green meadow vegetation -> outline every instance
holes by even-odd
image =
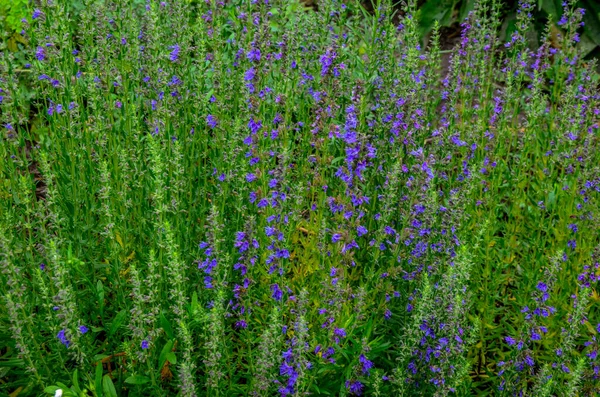
[[[596,396],[600,391],[600,201],[600,93],[596,62],[581,45],[587,13],[572,0],[560,5],[560,16],[549,20],[535,49],[529,39],[538,2],[520,1],[510,35],[502,39],[501,0],[477,0],[461,16],[460,39],[451,51],[442,49],[440,28],[411,1],[400,5],[378,0],[367,10],[360,1],[325,0],[312,9],[294,0],[81,0],[16,1],[6,22],[21,33],[4,37],[0,51],[0,390],[2,396],[463,396]],[[422,40],[424,30],[432,32],[425,45]]]

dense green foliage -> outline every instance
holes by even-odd
[[[29,16],[29,0],[0,0],[0,16],[4,16],[4,27],[9,30],[17,31],[21,28],[23,19]]]
[[[424,0],[420,7],[420,29],[421,35],[428,34],[433,28],[436,22],[441,26],[449,27],[458,22],[462,21],[473,9],[477,1],[473,0]],[[598,51],[600,44],[600,3],[594,0],[578,0],[575,6],[587,10],[583,17],[584,25],[581,34],[581,39],[577,44],[582,56],[598,56]],[[558,22],[563,16],[563,0],[538,0],[533,2],[532,19],[532,27],[529,37],[530,45],[536,46],[543,35],[548,19]],[[517,28],[517,17],[519,10],[519,1],[504,1],[501,13],[502,23],[500,38],[504,40],[509,40],[512,34]]]
[[[395,396],[472,395],[593,396],[599,393],[600,271],[600,95],[595,63],[585,61],[579,42],[584,14],[572,1],[565,5],[557,27],[547,27],[538,50],[528,49],[536,4],[524,0],[509,40],[501,41],[501,3],[480,0],[462,23],[462,34],[447,68],[443,66],[437,27],[426,49],[420,43],[419,13],[411,2],[396,19],[390,2],[378,1],[371,15],[358,1],[323,1],[316,12],[290,0],[181,1],[87,0],[75,8],[70,2],[43,1],[31,10],[22,32],[26,43],[15,53],[3,44],[0,65],[0,393],[27,396],[191,396],[352,395]]]

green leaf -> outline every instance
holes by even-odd
[[[168,352],[166,356],[167,360],[172,364],[176,364],[177,362],[176,356],[174,352]]]
[[[105,396],[110,397],[118,397],[117,394],[115,387],[112,380],[108,374],[105,374],[102,380],[102,388]]]
[[[49,386],[44,389],[44,392],[54,395],[57,390],[62,390],[62,393],[63,397],[73,397],[77,395],[73,392],[73,390],[63,383],[59,382],[56,383],[58,384]]]
[[[500,38],[505,42],[510,40],[512,35],[517,29],[517,23],[516,14],[514,13],[510,13],[505,19],[503,25],[505,26],[504,35]]]
[[[150,378],[140,375],[134,375],[125,379],[125,383],[135,385],[142,385],[147,383],[150,382]]]
[[[104,290],[103,285],[101,280],[98,280],[96,285],[98,300],[99,304],[100,316],[103,317],[104,307]]]
[[[419,15],[419,33],[421,37],[427,35],[433,28],[437,20],[440,24],[440,26],[447,26],[451,23],[452,15],[455,4],[455,2],[451,0],[429,0],[420,8]]]
[[[580,38],[580,42],[578,43],[577,47],[581,52],[582,56],[585,57],[597,47],[597,45],[587,34],[583,34]]]
[[[102,375],[103,371],[102,364],[101,362],[98,362],[95,372],[95,389],[97,397],[101,397],[103,396],[102,387]]]
[[[162,369],[164,365],[167,358],[168,353],[170,353],[172,349],[174,344],[174,340],[169,340],[165,345],[161,351],[160,355],[159,356],[159,364],[158,369]]]
[[[208,101],[209,101],[211,97],[212,97],[214,93],[214,89],[212,89],[208,91],[205,96],[205,100]]]
[[[25,365],[23,360],[21,359],[10,359],[8,360],[0,361],[0,367],[22,367]]]
[[[126,319],[127,313],[125,310],[121,310],[115,317],[109,329],[108,336],[109,338],[113,336],[118,330]]]
[[[173,330],[170,323],[165,316],[164,313],[161,313],[160,318],[160,324],[163,329],[169,338],[170,339],[174,339],[174,335]]]
[[[198,297],[197,292],[193,292],[192,298],[191,301],[191,313],[189,314],[193,315],[197,309],[198,307]]]
[[[335,158],[331,161],[331,163],[332,165],[340,161],[345,158],[344,156],[340,156]]]
[[[591,41],[597,45],[600,45],[600,4],[597,4],[597,2],[588,0],[583,0],[583,7],[588,11],[583,15],[584,29],[584,33]]]
[[[72,389],[77,393],[81,393],[81,389],[80,389],[78,377],[78,371],[79,370],[75,369],[72,379],[73,381],[73,385]]]
[[[462,2],[459,14],[459,21],[463,21],[472,10],[473,12],[476,2],[476,0],[467,0]]]
[[[541,10],[545,11],[548,15],[553,15],[554,19],[552,20],[557,21],[561,13],[557,8],[555,3],[554,0],[539,0],[538,5],[538,9]]]
[[[49,394],[54,395],[57,390],[60,389],[58,386],[52,385],[53,386],[49,386],[44,389],[44,392]]]

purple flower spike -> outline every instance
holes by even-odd
[[[175,62],[179,60],[180,46],[176,44],[170,47],[171,51],[169,58],[171,62]]]
[[[70,344],[70,342],[67,338],[65,333],[65,329],[63,329],[58,332],[57,337],[61,343],[67,347],[68,348]]]

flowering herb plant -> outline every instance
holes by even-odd
[[[0,282],[1,293],[0,390],[10,395],[109,396],[296,396],[595,395],[599,391],[600,273],[600,101],[595,61],[583,61],[578,45],[585,11],[566,1],[559,34],[549,28],[539,49],[527,47],[534,2],[521,0],[514,32],[506,43],[500,41],[500,0],[479,0],[462,22],[460,40],[446,63],[437,27],[426,47],[419,41],[419,22],[414,1],[406,4],[397,18],[389,1],[375,1],[371,15],[357,1],[323,0],[316,11],[289,0],[184,1],[88,0],[77,10],[60,0],[35,1],[30,19],[23,21],[27,46],[24,64],[5,48],[0,51]]]

